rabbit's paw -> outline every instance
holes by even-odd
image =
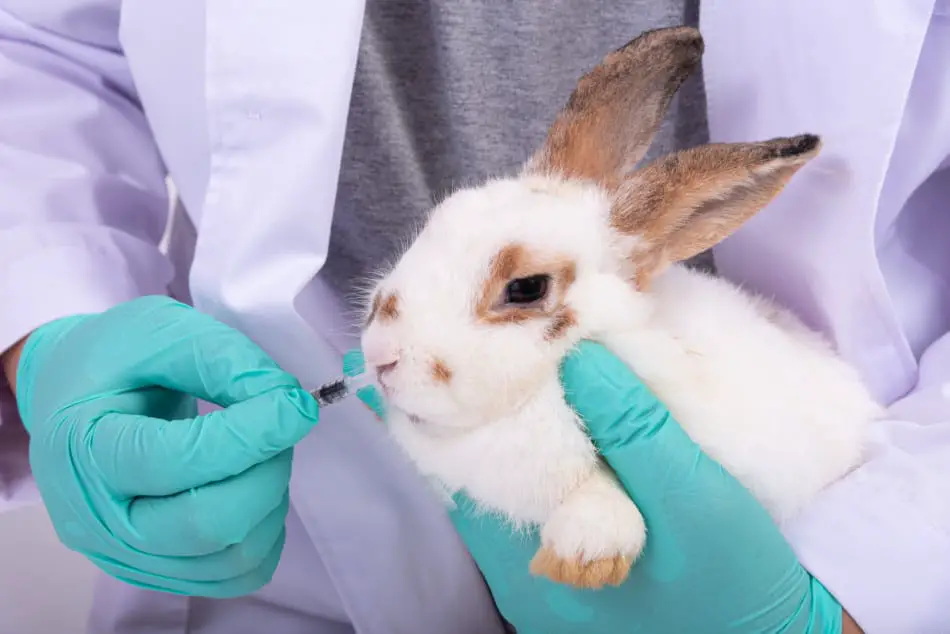
[[[558,508],[543,527],[541,533],[541,547],[531,561],[530,568],[532,574],[549,578],[553,581],[578,588],[599,589],[606,585],[617,586],[625,581],[633,564],[643,550],[646,538],[646,529],[642,516],[636,506],[626,497],[609,497],[593,496],[589,499],[575,498]]]
[[[550,547],[541,547],[532,560],[530,568],[532,574],[546,577],[552,581],[584,589],[599,589],[606,585],[619,586],[627,577],[632,566],[632,558],[624,555],[585,560],[584,556],[576,555],[570,558],[562,558]]]

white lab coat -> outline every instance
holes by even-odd
[[[172,288],[200,309],[246,332],[307,385],[336,375],[342,352],[353,345],[341,308],[319,275],[325,257],[364,3],[287,0],[0,0],[0,291],[0,305],[18,307],[0,316],[0,349],[49,319]],[[876,458],[814,505],[787,532],[806,565],[822,579],[869,632],[950,632],[950,604],[936,598],[950,593],[950,520],[944,487],[950,478],[950,402],[939,389],[950,376],[946,286],[950,267],[916,279],[883,262],[885,241],[872,229],[893,164],[914,78],[935,1],[801,0],[794,3],[706,2],[701,25],[707,40],[706,79],[714,141],[811,132],[824,134],[827,150],[774,205],[718,251],[724,273],[777,296],[831,334],[884,400],[896,403]],[[380,634],[491,634],[502,631],[480,579],[441,510],[360,407],[344,403],[323,416],[320,426],[296,448],[287,549],[274,581],[256,599],[219,602],[149,593],[103,578],[91,631],[230,634],[259,631]],[[7,507],[35,500],[23,452],[24,442],[7,394],[0,422],[0,463]],[[164,171],[175,181],[188,222],[178,222],[171,252],[176,268],[156,249],[164,211]],[[934,145],[936,133],[915,142]]]
[[[751,140],[808,131],[824,136],[824,152],[799,174],[772,205],[714,251],[720,273],[774,297],[830,336],[890,410],[871,460],[831,489],[784,530],[804,565],[836,595],[867,633],[876,634],[939,634],[950,632],[950,471],[950,249],[950,4],[946,0],[854,1],[797,0],[793,2],[704,2],[699,25],[707,40],[704,66],[711,138],[715,141]]]

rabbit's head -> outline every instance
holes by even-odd
[[[467,428],[513,411],[550,379],[568,349],[597,330],[590,320],[593,289],[607,287],[587,282],[607,276],[641,292],[648,291],[651,279],[671,264],[687,259],[713,246],[767,204],[819,149],[819,139],[812,134],[753,143],[706,145],[670,155],[637,169],[674,94],[700,61],[704,44],[696,29],[680,27],[648,31],[612,54],[582,78],[540,148],[517,175],[455,192],[433,209],[426,225],[390,272],[375,285],[361,343],[368,364],[375,367],[390,404],[413,417],[441,426]]]

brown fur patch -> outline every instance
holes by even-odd
[[[576,316],[573,310],[569,308],[565,308],[555,314],[545,333],[546,340],[553,340],[562,336],[573,326],[577,324]]]
[[[584,589],[600,589],[606,585],[619,586],[626,580],[633,563],[631,558],[619,556],[603,559],[597,559],[585,562],[580,556],[570,559],[563,559],[550,549],[542,546],[530,562],[530,572],[537,576],[544,576],[556,582]]]
[[[381,320],[392,321],[399,317],[398,296],[394,293],[390,293],[382,300],[378,310],[378,314]]]
[[[581,78],[566,105],[553,124],[544,145],[527,164],[526,171],[553,174],[572,179],[590,180],[612,190],[619,186],[623,178],[644,156],[672,98],[683,82],[699,65],[703,51],[703,41],[696,28],[674,27],[647,31],[619,49],[606,56],[602,62]]]
[[[446,384],[452,380],[453,373],[450,367],[441,359],[435,359],[431,366],[431,374],[435,382]]]
[[[719,243],[777,196],[798,170],[820,151],[820,140],[815,135],[802,135],[797,137],[774,139],[759,143],[711,144],[668,155],[635,172],[618,191],[611,216],[612,227],[621,234],[641,237],[641,243],[629,256],[635,265],[637,286],[644,290],[653,277],[671,263],[685,260]]]
[[[528,251],[520,244],[511,244],[500,250],[491,261],[487,278],[484,282],[478,297],[475,309],[477,319],[487,323],[520,323],[532,317],[527,310],[519,311],[498,311],[494,309],[498,299],[508,283],[518,271],[524,269],[529,258]]]
[[[490,277],[495,280],[504,281],[510,280],[516,273],[526,265],[529,258],[529,253],[522,245],[512,244],[502,249],[493,260],[491,266]]]
[[[576,278],[576,263],[565,258],[543,257],[532,253],[521,244],[510,244],[499,251],[491,261],[488,274],[476,298],[475,309],[476,319],[484,323],[496,324],[505,323],[523,323],[531,319],[544,318],[551,318],[564,308],[563,303],[566,292]],[[525,307],[505,306],[499,303],[509,282],[515,279],[542,274],[551,275],[551,286],[548,292],[548,299],[536,306]]]
[[[576,280],[576,263],[572,261],[562,261],[556,272],[556,277],[562,284],[565,292]]]

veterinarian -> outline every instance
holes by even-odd
[[[950,22],[945,1],[903,0],[867,7],[865,2],[709,3],[657,0],[579,8],[576,2],[234,1],[0,0],[0,348],[9,385],[0,417],[2,507],[44,502],[61,540],[101,568],[89,633],[497,634],[505,630],[479,569],[503,613],[527,634],[567,632],[950,632],[950,283],[950,171]],[[512,170],[536,147],[579,76],[611,50],[646,29],[685,22],[699,25],[706,39],[705,76],[709,134],[713,141],[754,140],[809,131],[823,135],[825,150],[770,207],[716,252],[720,272],[781,300],[831,336],[891,410],[868,463],[826,493],[781,535],[747,493],[700,454],[641,385],[600,348],[586,345],[564,364],[566,390],[647,519],[652,545],[623,590],[639,602],[617,614],[606,607],[611,595],[574,594],[527,577],[527,552],[501,528],[460,509],[447,516],[382,434],[370,412],[354,400],[321,412],[303,390],[340,373],[342,353],[356,343],[354,287],[397,252],[406,230],[452,184]],[[649,156],[706,141],[705,103],[699,81],[684,86]],[[168,255],[159,247],[168,214],[165,175],[178,187]]]

